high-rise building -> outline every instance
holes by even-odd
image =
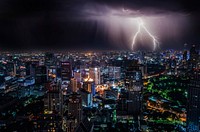
[[[8,62],[6,66],[7,70],[7,73],[9,73],[9,75],[14,76],[16,75],[16,64],[13,62]]]
[[[75,132],[75,130],[77,126],[76,120],[74,116],[64,116],[62,122],[62,128],[63,132]]]
[[[61,79],[64,81],[70,81],[70,80],[72,76],[72,70],[70,62],[61,62]]]
[[[92,100],[93,98],[92,93],[89,92],[84,89],[80,88],[82,89],[79,89],[79,93],[81,94],[82,101],[82,105],[86,107],[91,107],[93,103]]]
[[[66,117],[71,117],[70,120],[73,116],[75,123],[76,126],[81,122],[82,118],[82,102],[81,95],[77,93],[73,92],[75,93],[72,93],[68,95],[67,96],[66,101],[65,99],[66,110],[64,115],[66,115]]]
[[[188,89],[188,97],[187,114],[187,131],[190,132],[199,132],[200,128],[200,71],[194,71],[191,75],[190,79],[190,83]]]
[[[128,91],[128,94],[127,107],[128,114],[130,114],[135,116],[139,116],[141,111],[141,104],[142,106],[141,102],[142,101],[141,99],[141,95],[140,91],[133,91],[135,92],[131,91]]]
[[[137,121],[139,123],[140,121],[142,109],[142,91],[143,87],[142,74],[141,70],[139,69],[139,65],[137,64],[133,64],[128,67],[125,73],[125,84],[128,91],[127,108],[127,112],[128,114],[133,116],[135,121]]]
[[[81,72],[79,71],[75,71],[74,73],[74,77],[77,81],[77,88],[81,88],[82,86],[82,81]]]
[[[45,53],[45,65],[48,66],[52,66],[55,60],[54,54],[49,52]]]
[[[101,72],[100,73],[100,68],[89,68],[89,77],[93,79],[95,84],[98,85],[96,84],[100,84],[101,80],[100,74]]]
[[[61,104],[60,105],[59,95],[59,91],[58,86],[55,85],[55,84],[51,86],[50,87],[48,90],[47,95],[46,93],[46,98],[44,100],[44,106],[47,111],[54,111],[58,112],[61,110],[59,109]]]
[[[199,55],[196,49],[195,45],[194,44],[190,50],[190,67],[192,68],[196,68],[198,60]]]
[[[33,63],[29,61],[25,63],[26,70],[26,74],[27,76],[31,76],[34,77],[35,75],[35,67],[37,67],[33,64],[31,64]]]
[[[58,114],[52,113],[46,113],[42,114],[38,114],[38,118],[37,119],[33,119],[34,129],[33,131],[43,132],[47,131],[45,132],[54,132],[61,131],[60,120],[60,118]]]
[[[74,71],[74,77],[77,81],[78,82],[80,83],[81,81],[81,73],[76,71],[75,73]]]
[[[121,89],[121,90],[118,101],[117,102],[117,113],[120,114],[127,114],[127,105],[128,93],[125,89]]]
[[[120,67],[110,66],[108,68],[108,79],[117,80],[119,80],[121,77],[121,68]]]
[[[70,82],[72,90],[72,92],[77,92],[77,80],[75,78],[71,78]]]
[[[47,74],[47,70],[46,66],[37,66],[35,72],[35,80],[37,84],[40,84],[48,82],[47,81],[48,75]]]
[[[186,62],[187,60],[187,51],[186,49],[183,53],[183,61]]]
[[[91,78],[88,78],[84,79],[83,85],[83,89],[84,89],[89,92],[93,94],[91,95],[95,95],[95,91],[94,80]]]
[[[127,68],[125,75],[125,84],[126,88],[130,91],[141,91],[142,87],[142,73],[140,69],[139,71],[139,66],[135,65],[136,66],[131,66]]]

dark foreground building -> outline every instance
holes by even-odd
[[[188,101],[187,118],[187,131],[190,132],[199,132],[200,128],[200,72],[199,70],[197,71],[193,71],[195,72],[191,75],[190,82],[188,89]]]

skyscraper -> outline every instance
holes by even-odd
[[[119,80],[121,76],[121,68],[120,67],[110,66],[108,68],[108,78],[114,80]]]
[[[200,128],[200,71],[198,70],[199,71],[195,71],[191,74],[189,87],[188,88],[188,97],[187,114],[187,131],[190,132],[199,132]]]
[[[29,61],[25,63],[26,70],[26,74],[27,76],[31,76],[34,77],[35,75],[35,67],[37,66],[31,63],[33,62]]]
[[[126,71],[125,76],[125,84],[126,88],[130,91],[141,91],[142,85],[142,74],[141,70],[140,70],[138,65],[131,65],[133,66],[129,66]]]
[[[89,92],[93,94],[91,95],[95,95],[95,89],[94,82],[92,78],[86,78],[88,79],[84,79],[83,85],[83,89],[84,89]]]
[[[125,84],[128,91],[127,108],[127,112],[129,115],[133,115],[135,121],[139,123],[137,124],[140,124],[140,121],[142,109],[142,91],[143,87],[142,78],[142,73],[140,69],[139,70],[139,65],[135,63],[131,63],[133,64],[128,67],[127,68],[125,75]],[[137,126],[139,128],[140,126],[141,125]]]
[[[36,79],[35,77],[36,83],[40,84],[48,82],[47,81],[48,74],[47,76],[47,70],[46,66],[37,66],[35,71],[35,75]]]
[[[46,98],[44,100],[44,105],[47,111],[54,111],[58,112],[60,111],[59,107],[61,104],[60,100],[59,99],[59,87],[57,85],[53,84],[54,85],[51,85],[46,95]]]
[[[70,81],[70,80],[72,76],[72,70],[70,62],[61,62],[61,79],[64,81]]]
[[[73,117],[75,118],[75,122],[77,126],[81,121],[82,117],[82,102],[81,95],[77,93],[74,93],[67,95],[66,103],[65,101],[67,107],[66,112],[67,117]]]
[[[45,65],[48,66],[52,66],[54,62],[55,58],[53,53],[48,52],[46,53],[45,54]]]
[[[192,68],[196,68],[198,60],[198,58],[199,56],[195,46],[194,44],[190,50],[190,67]]]
[[[100,68],[95,68],[97,67],[93,68],[90,68],[89,71],[89,77],[93,79],[95,84],[100,84],[101,80],[100,75]]]
[[[71,83],[72,92],[77,92],[77,80],[75,78],[71,78],[70,85]]]

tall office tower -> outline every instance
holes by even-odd
[[[46,53],[45,54],[45,65],[48,66],[48,67],[53,65],[55,60],[54,54],[49,52],[48,52]]]
[[[188,89],[188,100],[187,104],[188,102],[187,109],[187,131],[190,132],[199,132],[200,128],[200,71],[198,70],[199,71],[194,71],[191,75],[190,79],[190,83]]]
[[[82,102],[82,106],[91,107],[93,104],[92,100],[93,102],[92,98],[93,99],[92,93],[89,92],[82,88],[80,88],[79,91],[80,95],[81,93]]]
[[[75,131],[77,127],[77,122],[75,121],[75,117],[71,116],[67,116],[69,117],[64,116],[62,122],[62,128],[63,132],[75,132]]]
[[[93,94],[91,95],[95,95],[95,89],[94,82],[92,78],[86,78],[88,79],[84,79],[83,85],[83,89],[84,89],[89,92]]]
[[[182,65],[183,63],[183,68],[186,69],[187,69],[188,65],[187,66],[187,62],[188,56],[187,58],[188,54],[187,56],[188,53],[187,50],[184,50],[183,54]]]
[[[49,113],[41,114],[42,113],[38,114],[38,118],[34,120],[33,121],[34,127],[32,131],[43,132],[59,132],[61,131],[60,122],[60,118],[58,114],[53,113]],[[22,129],[21,131],[23,131]]]
[[[25,63],[26,71],[26,75],[29,76],[33,76],[31,77],[35,76],[35,66],[30,62],[32,61],[29,61]]]
[[[53,81],[56,80],[57,76],[57,67],[55,66],[49,66],[48,69],[48,79],[49,81]]]
[[[95,84],[100,84],[101,80],[100,75],[101,71],[100,73],[100,68],[89,68],[89,77],[93,79]]]
[[[142,74],[141,70],[140,70],[138,65],[131,65],[133,66],[129,66],[126,71],[125,74],[125,84],[126,88],[130,91],[141,91],[142,89]]]
[[[141,111],[142,106],[140,105],[142,105],[141,102],[142,101],[141,98],[141,92],[139,91],[133,91],[135,92],[131,91],[128,91],[127,107],[127,110],[128,114],[136,116],[139,116]]]
[[[72,92],[77,92],[77,80],[75,78],[71,78],[70,83],[72,90]]]
[[[77,93],[73,93],[68,95],[67,94],[67,98],[65,102],[66,104],[66,111],[65,113],[67,114],[64,114],[68,116],[66,117],[74,117],[76,125],[76,126],[81,122],[82,116],[82,102],[81,95]]]
[[[140,111],[141,107],[141,94],[143,86],[142,81],[142,74],[137,65],[133,65],[135,66],[130,66],[128,67],[126,72],[125,75],[125,84],[128,91],[128,95],[127,108],[129,114],[137,115],[139,114],[141,110]]]
[[[13,62],[7,62],[6,69],[8,74],[12,76],[15,76],[16,74],[16,64]]]
[[[127,105],[128,93],[125,89],[121,89],[121,90],[117,104],[117,111],[120,115],[120,113],[123,114],[127,114]]]
[[[48,91],[45,98],[44,99],[44,106],[47,111],[55,112],[59,112],[60,110],[60,104],[61,106],[60,102],[61,103],[59,99],[59,87],[56,85],[54,84],[49,87],[51,88],[48,88]]]
[[[186,49],[183,53],[183,61],[186,62],[187,60],[187,51]]]
[[[37,66],[35,72],[35,80],[37,84],[40,84],[48,82],[47,81],[47,77],[48,77],[47,73],[47,69],[46,66]]]
[[[140,65],[139,68],[140,71],[141,69],[142,78],[145,78],[147,75],[147,64],[143,64],[145,65]]]
[[[80,83],[81,81],[81,73],[76,71],[75,73],[74,71],[74,77],[77,81],[78,82]]]
[[[196,67],[198,60],[199,55],[196,49],[195,45],[194,44],[190,50],[190,67],[192,68],[196,68]]]
[[[172,75],[176,75],[177,73],[177,62],[174,56],[172,59],[171,57],[170,64],[170,70]]]
[[[70,81],[70,80],[72,76],[72,70],[70,62],[61,62],[61,77],[62,81]]]
[[[108,79],[117,80],[119,80],[121,77],[121,68],[120,67],[110,66],[108,68]]]

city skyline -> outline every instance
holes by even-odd
[[[200,103],[199,98],[199,90],[200,60],[199,52],[195,46],[191,46],[190,50],[164,50],[157,52],[151,52],[139,51],[135,52],[129,51],[89,51],[48,52],[1,52],[0,57],[0,122],[0,130],[5,131],[21,131],[23,127],[24,131],[78,132],[83,131],[87,132],[112,131],[118,131],[145,132],[152,131],[187,132],[197,132],[200,127],[199,121],[200,117],[199,108]]]
[[[200,32],[200,9],[199,2],[182,0],[169,0],[165,1],[159,0],[0,0],[0,131],[31,131],[36,132],[40,131],[57,132],[167,132],[200,132],[200,40],[199,36]]]

